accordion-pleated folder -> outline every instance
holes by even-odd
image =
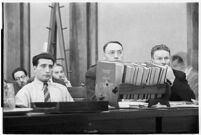
[[[124,65],[123,63],[115,62],[100,61],[97,63],[96,76],[96,81],[95,94],[98,100],[102,100],[109,101],[109,104],[112,106],[116,106],[119,104],[117,103],[118,97],[118,91],[117,86],[122,83],[122,79],[124,70]]]
[[[166,77],[167,67],[163,66],[159,66],[149,63],[124,63],[116,62],[100,61],[97,63],[96,76],[96,84],[95,93],[98,100],[103,101],[109,101],[109,105],[113,106],[118,107],[118,101],[122,100],[123,99],[136,99],[134,100],[143,99],[149,100],[153,103],[160,101],[165,100],[166,104],[168,99],[169,93],[169,87],[167,83],[165,83]],[[153,99],[157,99],[158,100],[153,100]]]

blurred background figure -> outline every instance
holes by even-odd
[[[15,93],[17,93],[19,89],[20,89],[25,85],[26,85],[29,78],[27,74],[27,71],[23,68],[19,67],[15,69],[14,69],[12,73],[12,78],[13,78],[15,82],[14,85]]]
[[[177,70],[185,72],[185,64],[183,58],[178,55],[173,55],[172,58],[172,67]]]
[[[155,45],[151,50],[151,59],[154,64],[163,65],[161,66],[165,66],[169,67],[167,69],[166,77],[167,83],[169,83],[171,87],[171,92],[169,100],[172,101],[190,101],[193,99],[195,99],[195,95],[193,91],[190,87],[187,80],[186,81],[186,76],[184,72],[177,70],[173,69],[171,63],[171,52],[169,48],[169,47],[164,44],[158,44],[160,45]]]
[[[187,62],[187,53],[183,52],[179,52],[172,56],[172,67],[177,70],[183,71],[186,75],[186,78],[188,82],[190,87],[193,91],[195,95],[197,100],[198,100],[198,71],[195,70],[192,66],[193,65],[189,65]]]
[[[71,83],[70,82],[65,75],[64,71],[64,67],[60,64],[55,64],[53,68],[53,69],[52,79],[58,79],[62,81],[66,84],[67,87],[72,87]]]

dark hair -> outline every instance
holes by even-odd
[[[15,69],[14,69],[12,73],[12,78],[15,80],[14,74],[19,71],[20,71],[24,72],[27,77],[27,72],[24,68],[20,67],[19,67]]]
[[[116,41],[110,41],[106,43],[103,47],[103,51],[104,53],[106,48],[109,44],[113,43],[118,44],[122,47],[123,50],[123,46],[120,42]]]
[[[153,59],[153,56],[155,52],[155,51],[160,50],[164,50],[170,53],[170,49],[164,44],[159,44],[161,45],[155,45],[151,50],[151,56]]]
[[[53,65],[55,63],[55,59],[54,58],[51,54],[47,53],[41,53],[37,55],[32,58],[32,62],[33,66],[37,66],[38,64],[38,60],[41,59],[49,59],[53,61]]]
[[[173,61],[177,60],[179,64],[180,63],[183,64],[184,62],[183,58],[178,55],[173,55],[172,57],[172,61]]]

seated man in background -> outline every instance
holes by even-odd
[[[25,85],[26,85],[29,78],[27,74],[27,71],[23,68],[19,67],[15,69],[14,70],[12,73],[12,77],[15,81],[17,83],[14,83],[14,85],[15,93],[16,93]]]
[[[122,61],[123,59],[123,47],[121,43],[117,41],[109,41],[111,42],[107,42],[103,47],[104,57],[106,61]],[[87,100],[92,100],[90,101],[96,100],[95,92],[96,78],[96,65],[92,65],[86,73],[85,76],[85,82],[87,93]]]
[[[193,68],[193,67],[189,65],[188,67],[186,62],[185,64],[185,60],[181,57],[183,56],[179,56],[179,54],[175,54],[177,55],[173,55],[172,58],[172,67],[177,70],[182,71],[186,74],[186,78],[190,87],[193,91],[197,100],[198,100],[198,72],[194,69]]]
[[[67,87],[72,87],[72,86],[70,82],[67,78],[64,73],[64,67],[60,64],[56,64],[53,66],[53,70],[52,79],[54,82],[54,79],[58,79],[64,82]]]
[[[166,65],[168,66],[167,75],[166,77],[167,81],[171,86],[171,90],[170,101],[191,101],[191,99],[195,99],[195,96],[193,92],[189,86],[187,81],[185,73],[177,70],[172,69],[171,64],[171,55],[170,50],[166,45],[162,44],[161,45],[157,45],[152,48],[151,52],[151,56],[152,62],[156,64],[165,66]]]
[[[19,91],[16,96],[16,106],[23,107],[31,107],[31,103],[34,102],[60,102],[73,101],[73,99],[68,91],[66,87],[60,84],[49,81],[52,75],[52,69],[55,62],[55,60],[52,55],[51,55],[47,53],[41,53],[41,54],[34,56],[32,60],[33,67],[35,75],[34,80],[30,83],[26,85],[21,89]]]
[[[172,66],[175,70],[179,70],[180,71],[185,72],[185,64],[183,58],[177,55],[173,55],[172,58]]]

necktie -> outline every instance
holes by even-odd
[[[50,102],[50,94],[48,89],[48,85],[46,81],[44,84],[44,89],[43,87],[44,93],[44,102]]]

